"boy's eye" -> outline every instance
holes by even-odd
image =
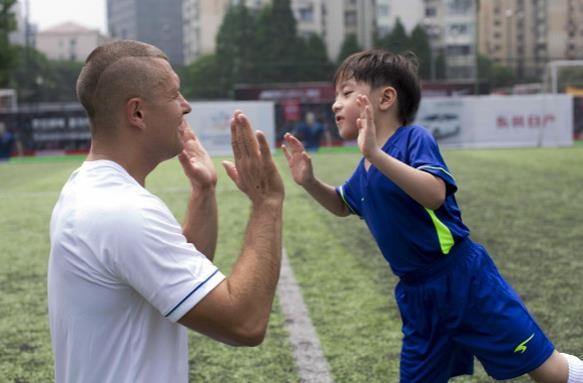
[[[350,95],[350,94],[354,92],[350,90],[347,91],[344,91],[343,94],[345,97]]]

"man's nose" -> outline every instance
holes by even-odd
[[[181,94],[182,100],[182,104],[184,112],[184,114],[187,114],[191,112],[192,111],[192,107],[190,106],[189,102],[185,100],[185,99]]]

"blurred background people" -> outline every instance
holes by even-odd
[[[299,122],[294,129],[293,134],[303,142],[304,146],[307,151],[318,151],[323,139],[328,137],[327,132],[323,124],[317,121],[315,114],[312,112],[306,112],[304,120]]]
[[[0,121],[0,161],[4,161],[9,159],[14,145],[14,135],[6,128],[6,124],[2,121]]]

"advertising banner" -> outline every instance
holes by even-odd
[[[573,101],[570,95],[542,94],[541,95],[507,96],[471,96],[455,98],[423,98],[415,123],[426,127],[438,141],[440,146],[465,147],[524,147],[569,146],[573,144]]]
[[[260,130],[264,132],[271,147],[275,147],[275,130],[274,103],[270,101],[222,101],[218,102],[189,102],[192,108],[192,112],[186,115],[186,119],[210,155],[232,155],[230,124],[230,120],[235,110],[239,109],[250,119],[253,130]]]

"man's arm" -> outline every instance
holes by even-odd
[[[246,117],[237,110],[231,122],[232,141],[235,163],[224,162],[227,173],[241,191],[247,195],[251,201],[251,212],[242,249],[231,274],[179,320],[180,323],[191,329],[228,344],[253,346],[261,343],[265,336],[280,269],[282,246],[282,217],[284,193],[283,183],[271,156],[269,145],[264,135],[260,132],[254,134]]]
[[[351,213],[349,209],[338,195],[334,187],[324,183],[315,177],[310,156],[304,149],[303,144],[295,137],[288,133],[284,137],[287,145],[282,146],[283,151],[288,163],[294,181],[305,189],[315,200],[332,213],[338,216],[347,216]]]
[[[217,206],[215,188],[217,180],[216,172],[212,160],[189,126],[185,122],[180,131],[184,149],[178,157],[186,175],[189,179],[192,189],[183,225],[183,232],[188,242],[192,243],[202,253],[210,260],[213,260],[217,242],[218,229]]]

